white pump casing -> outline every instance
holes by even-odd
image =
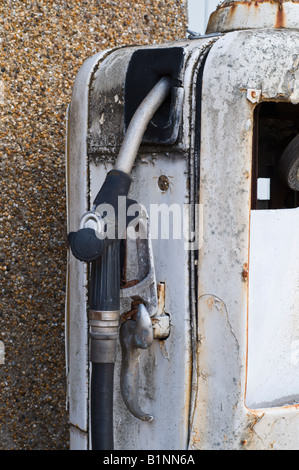
[[[184,90],[183,110],[179,136],[175,143],[167,146],[147,144],[141,148],[133,170],[130,197],[145,205],[149,214],[152,204],[180,205],[200,203],[202,210],[197,229],[203,234],[197,258],[192,250],[186,249],[186,240],[191,230],[187,224],[182,238],[152,240],[154,261],[157,281],[165,283],[165,312],[170,315],[170,337],[164,341],[155,340],[150,350],[143,353],[140,362],[140,401],[143,408],[154,415],[153,423],[143,423],[130,415],[121,399],[118,380],[120,364],[116,364],[115,387],[115,449],[299,449],[297,430],[299,423],[299,387],[296,356],[299,334],[298,271],[299,253],[295,242],[298,231],[298,209],[264,212],[251,210],[251,186],[254,120],[254,112],[259,103],[271,101],[299,104],[298,30],[255,29],[229,32],[215,37],[181,41],[159,46],[147,46],[148,49],[180,47],[184,50],[183,86]],[[108,171],[113,165],[123,138],[124,85],[129,62],[136,47],[98,53],[85,63],[76,78],[68,114],[67,168],[68,232],[79,229],[81,215],[88,210]],[[68,262],[67,309],[68,400],[70,413],[72,449],[89,449],[89,373],[87,303],[87,266],[70,256]],[[271,311],[280,328],[281,307],[285,305],[283,337],[274,338],[270,315],[261,313],[256,286],[262,286],[267,264],[273,273],[267,281],[269,295],[279,298]],[[268,237],[263,219],[274,235],[273,246],[278,246],[286,226],[290,227],[281,263],[274,259]],[[262,348],[256,353],[262,341],[267,351],[277,347],[275,357],[283,382],[264,366],[267,360]],[[278,294],[276,269],[286,280],[283,294]],[[171,183],[165,191],[158,184],[161,174]],[[128,268],[129,281],[135,277],[134,262]],[[262,377],[271,384],[271,389],[261,386]],[[258,323],[257,318],[265,318],[266,323]],[[293,403],[284,401],[287,395]],[[123,312],[129,306],[122,304]],[[264,333],[258,338],[257,330]]]

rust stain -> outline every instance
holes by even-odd
[[[230,19],[233,17],[237,7],[237,4],[235,3],[231,5],[230,6],[229,15]]]
[[[165,284],[164,282],[160,282],[157,286],[158,307],[157,311],[157,315],[159,315],[163,314],[165,306]]]
[[[210,24],[213,24],[213,22],[217,16],[217,11],[219,10],[214,10],[216,11],[212,12],[209,18],[208,26],[208,28]]]
[[[280,1],[278,7],[277,11],[276,18],[275,28],[279,29],[280,28],[284,28],[285,26],[285,13],[283,5]]]
[[[132,281],[123,282],[121,283],[121,287],[122,289],[129,288],[136,285],[141,281],[137,280],[130,280]]]
[[[140,304],[144,304],[144,302],[140,300],[133,300],[131,304],[131,310],[123,313],[120,318],[121,324],[129,319],[135,319],[138,309],[138,307]]]
[[[218,6],[216,11],[219,10],[226,8],[229,8],[234,12],[237,6],[240,5],[250,7],[253,5],[255,7],[259,7],[261,3],[262,4],[267,3],[273,4],[274,3],[278,3],[282,8],[282,4],[291,0],[258,0],[252,1],[254,0],[250,0],[246,1],[229,1],[225,2]],[[299,0],[292,0],[292,3],[299,3]]]
[[[207,304],[210,310],[211,309],[213,308],[214,300],[214,299],[210,297],[210,298],[207,299]]]
[[[244,282],[248,280],[249,271],[248,267],[248,263],[245,263],[243,267],[242,276]]]
[[[262,3],[266,0],[256,0],[254,3],[252,0],[250,1],[245,2],[241,1],[228,1],[221,4],[216,8],[219,10],[225,8],[230,8],[234,11],[239,4],[247,6],[251,6],[252,3],[256,4],[255,5],[259,3]]]
[[[252,413],[251,420],[251,421],[248,426],[249,432],[251,432],[253,431],[255,426],[260,422],[265,415],[264,411],[261,415],[257,416]]]
[[[199,435],[200,433],[198,428],[196,427],[194,427],[193,430],[193,434],[191,440],[192,438],[191,445],[191,449],[195,449],[200,450],[200,447],[201,439]]]

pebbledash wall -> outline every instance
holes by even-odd
[[[123,44],[137,44],[158,43],[185,37],[188,25],[186,0],[139,0],[135,1],[113,0],[2,0],[0,6],[0,109],[1,113],[0,176],[0,363],[0,450],[45,450],[68,449],[69,441],[68,416],[65,404],[66,400],[64,321],[66,254],[65,147],[65,118],[74,79],[80,67],[87,58],[100,50]]]

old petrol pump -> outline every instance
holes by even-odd
[[[190,35],[188,39],[162,45],[121,48],[100,52],[86,61],[77,75],[68,112],[67,157],[68,237],[69,243],[66,316],[68,391],[71,449],[299,449],[299,269],[299,198],[299,1],[224,1],[212,15],[205,36]]]

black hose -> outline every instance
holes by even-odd
[[[92,363],[91,392],[91,413],[92,417],[91,424],[92,446],[92,450],[113,450],[114,446],[113,429],[113,392],[114,364],[106,364]]]
[[[108,311],[119,310],[120,308],[120,240],[115,240],[109,245],[108,245],[100,258],[91,264],[90,283],[90,289],[89,293],[90,299],[89,305],[92,310]]]
[[[108,337],[99,338],[96,331],[90,331],[91,345],[91,359],[92,363],[91,392],[91,436],[92,450],[113,450],[114,446],[113,429],[113,411],[114,367],[116,352],[116,338],[109,336],[112,333],[107,333]],[[119,311],[120,307],[120,241],[116,240],[106,247],[100,259],[92,263],[90,277],[90,309],[103,312]],[[118,337],[117,329],[114,334]]]

